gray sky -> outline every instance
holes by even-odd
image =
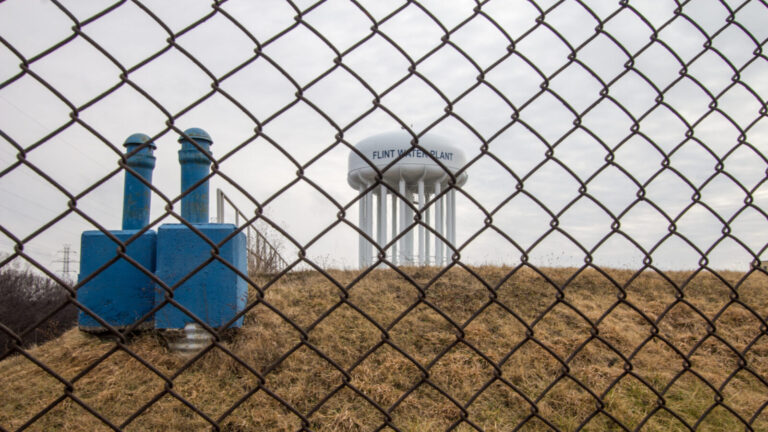
[[[677,231],[703,252],[720,239],[725,222],[742,208],[746,194],[733,180],[751,191],[756,208],[767,209],[766,164],[768,119],[758,113],[768,92],[768,60],[752,55],[768,38],[768,9],[761,2],[723,2],[737,12],[733,24],[721,31],[730,12],[717,0],[690,0],[679,17],[658,32],[658,41],[644,49],[654,31],[674,17],[674,1],[633,1],[604,24],[603,32],[578,51],[577,61],[567,66],[570,47],[577,48],[594,35],[598,21],[576,1],[563,1],[536,28],[539,12],[530,1],[490,0],[480,9],[516,41],[515,54],[487,70],[508,52],[509,40],[484,15],[478,15],[450,36],[450,41],[472,58],[476,66],[448,44],[418,64],[416,71],[434,84],[453,103],[453,113],[472,126],[474,133],[453,116],[443,119],[429,131],[451,138],[473,160],[485,140],[491,139],[488,150],[524,181],[524,189],[556,214],[578,195],[579,183],[559,162],[588,184],[588,193],[606,209],[584,196],[559,217],[559,226],[589,250],[611,231],[612,218],[605,211],[621,216],[621,231],[647,249],[669,234],[667,217],[674,219],[690,204],[693,191],[715,174],[716,157],[724,158],[723,171],[702,188],[700,201],[677,222]],[[294,84],[262,56],[230,76],[229,71],[253,57],[255,44],[221,12],[174,40],[206,68],[207,74],[178,49],[168,47],[169,34],[135,3],[127,2],[80,29],[127,70],[158,52],[158,57],[129,74],[129,79],[173,115],[177,128],[202,127],[212,135],[214,156],[221,157],[253,137],[255,122],[222,94],[214,95],[179,116],[180,111],[212,90],[210,73],[220,80],[220,88],[264,124],[264,132],[303,165],[335,142],[336,128],[302,100],[274,118],[274,114],[296,100]],[[22,147],[36,146],[25,159],[75,195],[117,168],[118,155],[85,127],[74,123],[49,139],[44,137],[68,123],[73,109],[28,73],[8,84],[20,71],[20,58],[0,44],[0,130]],[[30,69],[79,109],[78,118],[120,150],[124,138],[137,131],[156,136],[166,129],[167,115],[128,83],[86,107],[81,107],[120,82],[120,69],[82,36],[30,65]],[[274,40],[274,36],[294,25],[296,13],[285,0],[230,0],[221,6],[262,44],[264,53],[302,87],[333,67],[336,54],[304,24]],[[370,135],[401,128],[389,113],[379,108],[355,123],[372,105],[373,95],[348,72],[338,67],[305,91],[303,96],[345,130],[344,139],[353,144]],[[0,176],[0,224],[22,240],[67,210],[67,197],[29,167],[21,165]],[[74,21],[49,1],[8,0],[0,4],[0,36],[28,60],[73,34]],[[266,200],[296,178],[297,166],[261,136],[221,163],[221,170],[259,201]],[[264,210],[300,243],[307,242],[336,220],[337,208],[309,184],[301,181],[271,201]],[[408,75],[409,60],[381,35],[375,35],[342,58],[378,94]],[[349,0],[329,0],[303,14],[303,20],[342,52],[370,35],[372,22]],[[380,99],[383,106],[419,133],[445,115],[446,101],[418,76],[412,76]],[[744,210],[729,225],[743,245],[726,238],[709,254],[710,266],[744,270],[751,258],[766,246],[768,219],[752,208]],[[439,45],[444,32],[417,4],[410,4],[378,28],[416,61]],[[525,249],[550,229],[551,216],[529,197],[520,194],[497,211],[493,223]],[[495,159],[485,155],[469,167],[465,190],[490,212],[515,191],[516,181]],[[79,251],[79,233],[93,227],[78,214],[71,214],[26,242],[24,249],[43,264],[58,269],[56,252],[67,242]],[[309,166],[304,174],[344,206],[357,195],[346,183],[348,148],[339,144]],[[119,173],[77,201],[77,207],[109,229],[120,229],[123,174]],[[354,268],[357,256],[357,234],[342,224],[309,248],[309,257],[324,265]],[[213,10],[208,1],[143,1],[144,5],[176,34]],[[463,250],[465,263],[519,263],[521,252],[492,230],[486,230]],[[180,192],[177,134],[171,131],[159,136],[154,185],[171,199]],[[581,265],[585,254],[561,233],[553,232],[533,249],[531,262],[547,265]],[[595,263],[615,267],[640,268],[643,254],[621,234],[614,234],[594,253]],[[701,255],[675,235],[653,251],[654,264],[665,269],[695,268]],[[449,31],[473,15],[474,1],[420,1]],[[458,240],[461,244],[484,226],[485,214],[462,195],[457,202]],[[688,75],[665,92],[664,104],[641,118],[638,134],[618,146],[630,133],[633,121],[655,105],[656,95],[680,77],[681,63],[693,60]],[[86,21],[104,6],[100,1],[61,1],[76,20]],[[645,188],[646,197],[658,207],[634,202],[639,187],[615,166],[605,167],[606,147],[616,150],[614,162],[641,184],[656,176]],[[358,1],[376,21],[383,20],[403,2]],[[254,206],[221,177],[215,177],[210,190],[221,188],[247,212]],[[18,150],[0,136],[0,171],[17,162]],[[602,21],[619,9],[617,2],[583,1]],[[582,116],[583,128],[570,133],[575,116],[552,92]],[[481,67],[488,83],[455,100],[476,82]],[[153,195],[152,218],[164,213],[164,201]],[[15,242],[0,233],[0,252],[11,252]],[[530,173],[546,156],[547,144],[554,145],[554,159]],[[520,110],[520,120],[510,126],[513,110],[497,92]],[[534,98],[544,81],[546,75],[550,91]],[[634,55],[634,69],[626,73],[627,53]],[[295,258],[295,250],[283,239],[288,260]],[[711,37],[713,50],[704,50],[704,31]],[[740,70],[740,83],[732,87],[733,67]],[[609,96],[593,107],[608,82]],[[712,98],[718,96],[718,111],[708,113]],[[314,2],[296,1],[298,9],[311,8]],[[686,122],[693,126],[693,138],[686,140]],[[667,154],[670,167],[657,174]],[[546,11],[554,2],[542,1],[537,6]],[[357,205],[347,213],[356,223]]]

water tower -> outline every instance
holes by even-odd
[[[382,172],[383,182],[368,192],[359,203],[359,228],[382,247],[414,222],[414,208],[422,212],[422,222],[449,241],[448,245],[420,224],[417,229],[418,238],[414,238],[414,229],[410,230],[385,252],[388,259],[397,265],[442,265],[449,260],[455,241],[456,225],[455,190],[450,190],[429,206],[424,205],[446,189],[451,178],[445,168],[452,173],[458,172],[466,164],[466,157],[460,149],[439,136],[427,135],[418,138],[419,149],[412,146],[414,138],[404,130],[371,136],[358,143],[355,148],[368,160],[362,159],[354,150],[349,157],[348,184],[361,193],[376,183],[377,173],[373,166]],[[359,265],[363,268],[373,264],[379,252],[362,234],[359,239]],[[467,178],[466,173],[461,173],[456,180],[458,186],[464,185]],[[408,205],[389,190],[396,190],[414,206]],[[384,171],[382,171],[400,156],[396,163]]]

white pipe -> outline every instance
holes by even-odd
[[[443,199],[441,196],[436,202],[435,220],[436,230],[439,235],[435,237],[435,255],[436,265],[441,266],[444,264],[443,259],[443,243],[439,236],[443,236],[445,235],[443,227]],[[441,182],[439,180],[435,182],[435,196],[439,196],[441,192]]]
[[[424,242],[425,246],[425,258],[424,265],[429,265],[431,256],[431,232],[426,227],[433,227],[431,213],[431,207],[427,207],[425,211],[425,219],[424,221],[426,225],[425,229],[425,238]],[[428,191],[425,194],[425,203],[429,201],[431,197]]]
[[[367,218],[366,209],[366,195],[364,194],[361,198],[360,203],[362,210],[362,217],[360,223],[360,228],[363,233],[366,233],[366,216]],[[365,240],[361,233],[359,257],[361,258],[360,266],[361,264],[361,268],[365,266]],[[365,187],[361,185],[361,189]]]
[[[397,200],[395,195],[391,193],[391,232],[390,236],[394,239],[397,234]],[[391,259],[395,265],[399,264],[398,259],[399,258],[398,251],[398,246],[396,241],[392,246],[391,251]]]
[[[451,213],[451,209],[453,206],[453,198],[451,195],[452,189],[445,194],[445,236],[448,240],[445,250],[445,255],[446,261],[451,259],[453,252],[454,248],[453,243],[453,239],[451,239],[451,232],[453,225],[453,217]]]
[[[359,217],[358,228],[364,232],[365,232],[365,221],[366,217],[365,208],[365,196],[364,194],[358,202],[359,210]],[[362,233],[359,236],[358,258],[359,268],[365,268],[365,261],[364,250],[366,241]],[[362,193],[365,187],[361,186],[357,192]]]
[[[450,210],[451,216],[451,228],[450,237],[452,244],[456,245],[456,198],[455,189],[450,191],[451,199],[451,206]]]
[[[408,193],[406,192],[405,181],[403,178],[400,178],[398,187],[400,195],[404,197],[405,201],[400,204],[400,231],[404,230],[407,225],[406,217],[407,213],[406,212],[409,207],[407,203],[408,199]],[[407,264],[407,234],[400,238],[400,265]]]
[[[408,231],[407,238],[407,255],[406,257],[410,264],[413,265],[415,261],[414,246],[414,235],[415,231],[413,228]],[[414,205],[413,194],[409,191],[407,194],[409,205],[406,211],[406,220],[409,225],[414,222],[414,209],[410,206]]]
[[[383,183],[379,186],[378,215],[377,238],[380,248],[383,248],[387,241],[387,191],[386,187]],[[386,256],[385,251],[383,251]]]
[[[416,241],[415,239],[416,235],[416,228],[412,228],[412,229],[408,231],[408,259],[411,265],[414,265],[416,262],[416,247],[415,249]],[[406,212],[406,219],[409,224],[413,224],[414,208],[417,203],[414,197],[412,192],[408,192],[408,202],[412,207],[409,206]]]
[[[419,254],[418,259],[418,265],[424,266],[425,262],[425,231],[423,223],[424,223],[424,206],[425,198],[424,183],[422,178],[418,182],[418,207],[420,214],[420,220],[421,222],[418,229]]]
[[[366,233],[368,237],[373,238],[373,191],[371,191],[366,194]],[[372,258],[372,246],[373,246],[369,240],[366,240],[365,249],[366,262],[366,266],[371,265],[373,261]]]
[[[224,194],[221,189],[217,189],[216,193],[217,213],[217,223],[222,224],[224,223],[224,197],[223,199]]]

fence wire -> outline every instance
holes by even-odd
[[[535,16],[521,28],[508,28],[492,8],[503,0],[476,1],[460,20],[444,23],[435,5],[407,0],[383,14],[361,1],[344,1],[365,17],[369,30],[346,49],[335,45],[328,29],[315,28],[312,17],[325,3],[275,2],[291,8],[294,20],[268,37],[256,35],[224,1],[213,2],[208,12],[176,32],[148,1],[120,1],[83,19],[66,1],[49,1],[71,21],[71,33],[29,56],[0,31],[0,42],[20,65],[0,85],[0,97],[7,100],[13,84],[27,79],[68,107],[69,121],[46,129],[43,137],[29,143],[0,128],[0,135],[16,158],[0,172],[0,181],[25,168],[67,197],[68,207],[26,235],[2,223],[0,231],[15,247],[0,266],[23,260],[68,292],[68,298],[21,331],[0,322],[0,330],[10,341],[0,357],[1,382],[13,389],[47,384],[49,391],[23,393],[28,399],[0,408],[0,430],[96,427],[115,430],[150,429],[142,420],[163,404],[175,406],[170,412],[198,427],[225,430],[728,430],[768,430],[768,286],[760,259],[768,244],[762,231],[736,235],[732,226],[741,214],[755,212],[768,221],[768,214],[756,202],[766,174],[747,182],[729,158],[744,150],[768,166],[765,151],[766,87],[745,77],[757,66],[765,83],[765,38],[742,21],[755,17],[765,25],[768,5],[762,0],[707,2],[719,11],[717,22],[688,14],[697,1],[667,2],[663,16],[648,17],[647,4],[623,0],[605,9],[587,1],[522,2]],[[32,241],[75,215],[106,234],[109,228],[79,205],[95,190],[130,169],[122,155],[118,166],[83,190],[71,190],[33,157],[73,125],[85,128],[95,143],[121,155],[120,143],[108,139],[88,118],[89,109],[130,87],[165,115],[167,127],[152,138],[185,134],[178,126],[198,107],[219,98],[251,120],[254,134],[225,154],[213,155],[210,179],[219,179],[238,191],[255,210],[239,230],[259,222],[270,226],[298,251],[279,272],[241,274],[250,284],[245,326],[234,336],[194,318],[214,336],[210,345],[189,360],[159,355],[149,347],[160,342],[135,331],[166,303],[187,311],[173,297],[172,287],[145,270],[169,295],[149,313],[125,331],[111,330],[90,358],[77,354],[86,342],[66,334],[77,368],[46,354],[46,348],[24,346],[23,339],[71,305],[93,315],[77,298],[79,284],[66,280],[28,250]],[[334,150],[355,151],[347,131],[381,112],[417,139],[446,122],[457,122],[477,138],[478,150],[443,192],[454,191],[482,214],[482,226],[457,245],[446,266],[425,268],[397,267],[385,253],[406,231],[378,249],[374,264],[357,273],[332,270],[308,256],[310,247],[343,227],[363,236],[351,211],[380,181],[350,201],[341,201],[306,172]],[[86,43],[120,71],[112,86],[88,100],[73,100],[35,69],[48,58],[76,43]],[[89,34],[89,29],[127,5],[134,5],[164,33],[165,43],[153,53],[128,66]],[[291,160],[297,175],[269,196],[259,199],[242,186],[225,165],[260,138]],[[309,240],[296,238],[287,227],[268,217],[263,209],[303,184],[334,204],[338,218]],[[206,76],[209,84],[181,108],[165,106],[160,97],[134,77],[169,51],[178,54]],[[265,128],[297,105],[307,106],[334,130],[334,141],[303,163]],[[215,71],[182,42],[214,18],[250,41],[253,54],[227,71]],[[255,113],[225,85],[262,60],[293,86],[285,104],[267,113]],[[334,61],[303,85],[270,51],[299,31],[334,52]],[[344,70],[367,91],[366,107],[350,118],[337,118],[309,94],[337,70]],[[444,111],[423,127],[415,127],[387,104],[386,98],[412,79],[429,87]],[[457,176],[491,159],[513,178],[499,204],[490,208],[455,180]],[[370,82],[347,60],[359,53],[376,56],[366,42],[381,38],[406,64],[386,88]],[[527,246],[502,226],[504,204],[524,196],[546,213],[549,225]],[[501,134],[515,127],[522,127],[546,146],[544,157],[525,171],[516,170],[495,148]],[[495,95],[512,114],[493,134],[486,133],[456,107],[479,90]],[[431,58],[448,49],[470,65],[475,78],[459,91],[448,91],[422,71]],[[461,255],[487,232],[497,233],[521,255],[519,261],[499,266],[472,266]],[[567,212],[587,200],[612,221],[608,231],[591,246],[561,224]],[[558,270],[535,263],[529,257],[553,232],[562,235],[583,252],[583,266]],[[560,208],[551,208],[545,196],[525,186],[554,163],[578,183],[578,191]],[[399,42],[390,29],[406,11],[415,8],[439,29],[422,54]],[[577,132],[593,137],[605,153],[587,177],[559,157],[558,147]],[[507,49],[493,60],[478,60],[455,37],[478,22],[492,27]],[[535,72],[538,89],[521,101],[488,77],[512,60]],[[650,206],[660,215],[667,233],[651,245],[641,244],[623,224],[633,207]],[[619,236],[643,254],[640,268],[617,270],[596,264],[593,257],[604,244]],[[612,169],[634,185],[635,193],[618,212],[592,192],[596,177]],[[670,237],[700,254],[696,269],[683,273],[664,270],[653,256]],[[553,83],[574,66],[600,84],[589,103],[577,105]],[[677,228],[686,217],[703,208],[723,226],[706,249]],[[691,198],[673,213],[648,192],[655,180],[671,174],[691,189]],[[737,242],[750,256],[749,270],[739,275],[710,267],[709,255],[722,243]],[[637,138],[660,154],[661,163],[643,178],[616,154]],[[746,198],[729,216],[704,199],[707,186],[726,176]],[[630,119],[620,136],[606,138],[590,124],[590,113],[608,102]],[[202,235],[174,209],[189,190],[176,196],[150,185],[162,214],[151,221],[149,230],[164,221],[177,221]],[[706,151],[715,163],[712,171],[694,178],[672,160],[691,146]],[[724,120],[731,147],[721,153],[697,136],[697,128],[714,115]],[[622,65],[615,74],[582,60],[585,53],[604,41],[621,53]],[[678,71],[666,83],[637,65],[654,49],[672,57]],[[645,127],[662,110],[682,122],[684,131],[670,145]],[[575,43],[557,11],[575,7],[595,23],[583,39]],[[693,55],[680,54],[677,42],[664,39],[665,30],[683,23],[702,41]],[[654,101],[639,111],[632,94],[614,95],[623,78],[630,76],[652,89]],[[725,86],[703,80],[691,72],[714,56],[730,76]],[[683,88],[694,88],[704,101],[693,116],[667,101]],[[551,55],[542,57],[518,48],[542,34],[552,37]],[[628,16],[648,31],[629,46],[619,34]],[[572,114],[567,123],[534,107],[546,98]],[[743,117],[728,100],[736,93],[760,108]],[[735,33],[743,45],[738,58],[718,42]],[[131,364],[142,371],[122,382],[107,379]],[[117,384],[120,397],[100,401],[98,393]],[[147,394],[135,394],[139,380],[154,382]],[[120,258],[134,262],[123,248],[102,269]],[[215,253],[195,270],[217,260],[238,271]],[[426,226],[418,210],[410,229]],[[215,389],[202,386],[204,380],[219,380]],[[12,374],[25,364],[33,372]],[[0,1],[0,14],[13,3]],[[715,306],[699,300],[716,296]],[[118,416],[109,405],[122,405]],[[390,188],[399,201],[408,199]],[[164,419],[173,430],[175,419]]]

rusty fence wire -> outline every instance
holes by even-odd
[[[0,407],[0,430],[134,430],[194,429],[251,430],[768,430],[768,279],[761,258],[768,246],[767,181],[768,4],[764,1],[566,1],[368,2],[360,0],[182,3],[171,6],[140,0],[87,4],[81,1],[0,1],[2,61],[0,96],[5,112],[26,117],[35,130],[28,133],[0,117],[2,197],[32,200],[25,208],[1,204],[0,230],[5,248],[0,269],[24,264],[67,296],[19,330],[0,319],[0,331],[10,341],[0,356],[0,378],[6,403]],[[189,359],[167,352],[161,340],[139,330],[160,307],[170,303],[189,313],[173,296],[174,288],[141,267],[167,294],[164,301],[127,329],[96,336],[68,333],[47,345],[26,345],[25,339],[69,307],[94,314],[77,299],[80,283],[61,276],[41,251],[58,230],[111,229],[105,190],[129,170],[120,143],[131,132],[144,130],[157,143],[186,135],[181,124],[207,127],[208,110],[223,112],[223,122],[240,115],[245,128],[214,142],[209,179],[238,195],[239,232],[261,223],[282,240],[284,263],[275,271],[236,272],[250,283],[243,328],[232,333],[195,320],[213,335],[209,345]],[[446,265],[420,268],[396,265],[386,251],[410,230],[426,225],[421,212],[375,254],[373,265],[355,271],[356,262],[334,261],[358,245],[357,206],[369,190],[340,195],[331,183],[345,183],[341,167],[360,138],[372,133],[371,124],[408,132],[419,149],[419,137],[437,131],[461,131],[469,161],[441,193],[455,192],[475,225],[453,245]],[[304,200],[297,190],[312,194],[333,210],[324,220],[309,206],[302,219],[322,226],[307,236],[269,211],[281,202]],[[154,182],[150,230],[165,222],[181,223],[201,235],[179,212],[182,193]],[[498,198],[485,200],[476,189],[456,184],[457,175],[484,171],[490,165],[505,178],[485,185]],[[568,216],[587,203],[607,228],[585,241],[591,218],[579,229],[571,229]],[[541,224],[512,229],[504,206],[526,200]],[[576,251],[577,263],[533,259],[553,238]],[[622,269],[599,263],[598,256],[617,241],[637,259]],[[502,246],[490,248],[490,256],[511,249],[515,258],[470,261],[472,247],[491,234]],[[722,269],[711,263],[725,244],[737,249],[742,268]],[[683,228],[687,220],[702,213],[717,228],[702,239]],[[287,121],[287,130],[313,129],[323,141],[297,147],[279,123]],[[257,163],[264,151],[281,158],[291,174],[280,177]],[[660,235],[647,242],[634,214],[641,207]],[[77,147],[69,159],[46,160],[56,146]],[[659,257],[695,256],[679,271]],[[148,126],[125,121],[150,112],[161,119]],[[325,240],[333,245],[326,261],[310,252]],[[249,174],[273,189],[257,193],[244,179]],[[556,169],[561,177],[537,189],[531,185]],[[208,240],[214,252],[194,272],[220,259],[217,244]],[[270,77],[280,86],[238,87]],[[597,151],[568,147],[578,135]],[[89,158],[99,175],[78,178]],[[38,206],[51,211],[40,224],[31,215]],[[119,22],[128,19],[144,22],[137,32]],[[141,372],[117,380],[128,363]],[[333,87],[339,75],[355,92]],[[476,98],[489,112],[465,108]],[[129,259],[123,244],[111,261]],[[59,201],[48,201],[35,191],[44,189]],[[352,242],[331,241],[342,230]],[[168,73],[169,58],[183,65]],[[316,172],[328,160],[344,162]],[[748,216],[756,222],[743,229],[740,221]],[[114,26],[120,34],[102,38]],[[253,24],[261,13],[273,17]],[[21,172],[36,180],[22,183]],[[389,190],[402,203],[409,198]],[[70,66],[75,74],[57,75]]]

